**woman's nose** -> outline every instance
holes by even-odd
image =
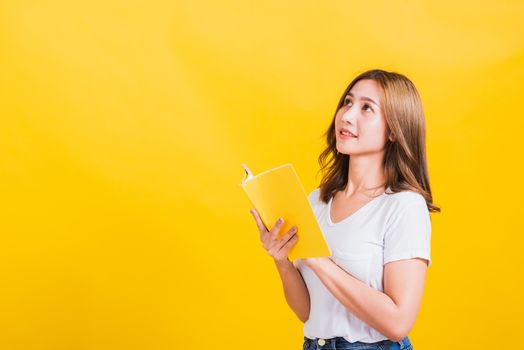
[[[357,116],[357,112],[358,112],[356,108],[351,108],[353,109],[348,109],[342,116],[342,120],[345,122],[349,122],[353,124],[355,123],[355,120]]]

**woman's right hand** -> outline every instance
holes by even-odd
[[[272,256],[275,262],[289,261],[288,256],[289,251],[296,243],[298,239],[298,235],[296,234],[297,228],[294,226],[278,240],[277,237],[283,224],[279,219],[270,231],[267,230],[258,213],[255,209],[251,209],[250,211],[256,222],[260,235],[260,239],[264,247],[270,256]]]

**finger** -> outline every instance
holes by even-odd
[[[267,247],[266,250],[272,249],[275,245],[277,241],[276,239],[281,227],[282,226],[284,221],[283,218],[279,218],[276,222],[271,231],[266,234],[262,239],[264,243],[264,246]]]
[[[273,248],[273,246],[278,247],[276,251],[278,251],[297,231],[297,227],[295,226],[293,226],[288,232],[280,237],[280,239],[276,240],[271,240],[272,244],[271,244],[270,248]]]
[[[297,232],[297,228],[296,226],[292,226],[288,232],[279,239],[284,242],[283,243],[283,244]]]
[[[279,243],[274,245],[276,246],[271,248],[271,252],[272,252],[274,256],[282,254],[282,256],[287,256],[287,255],[289,251],[296,243],[298,239],[298,234],[295,232],[289,232],[277,241]]]
[[[289,253],[289,252],[292,248],[298,241],[298,234],[296,234],[292,236],[276,254],[277,258],[284,257],[288,257]]]
[[[253,208],[251,208],[250,211],[254,218],[260,233],[262,234],[263,233],[268,231],[261,219],[257,211]]]
[[[283,218],[279,218],[276,222],[272,229],[271,228],[270,235],[272,240],[275,240],[279,233],[282,226],[284,222],[284,220]]]
[[[276,248],[275,253],[283,247],[287,242],[297,231],[297,230],[296,226],[293,226],[290,230],[279,239],[278,240],[272,241],[271,250],[274,246]]]
[[[297,230],[296,226],[293,226],[280,240],[285,244],[295,235],[296,235],[297,231]]]

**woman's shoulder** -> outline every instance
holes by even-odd
[[[425,199],[423,195],[417,192],[408,190],[396,192],[392,192],[389,188],[386,192],[388,194],[387,198],[390,205],[393,209],[397,210],[401,210],[408,207],[415,205],[422,206],[427,206]]]
[[[309,192],[308,196],[307,196],[309,201],[312,205],[317,204],[320,200],[320,187],[318,187]]]
[[[311,207],[312,208],[315,215],[317,215],[319,210],[322,208],[320,196],[320,187],[318,187],[309,192],[309,193],[307,197]]]

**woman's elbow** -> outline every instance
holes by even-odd
[[[296,315],[302,323],[308,322],[307,321],[309,317],[309,315],[307,314],[300,314],[296,313]]]
[[[401,324],[394,325],[388,337],[389,339],[393,341],[398,342],[405,338],[409,333],[411,330],[412,326],[410,325],[399,323]]]
[[[395,334],[388,337],[389,340],[396,342],[400,342],[406,335],[398,333],[399,334]]]

